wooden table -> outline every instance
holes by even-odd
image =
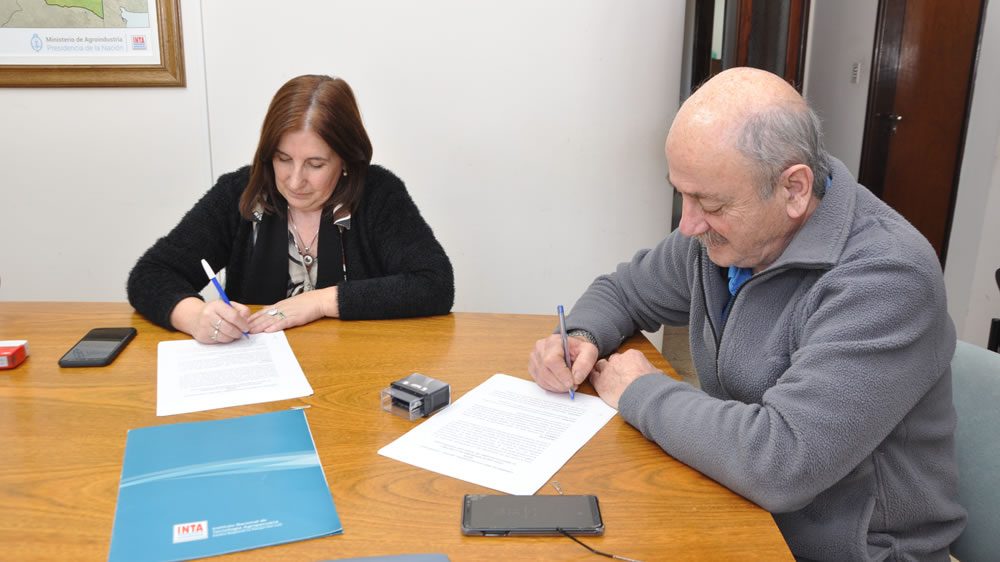
[[[444,552],[453,560],[594,560],[595,556],[565,537],[521,538],[464,537],[460,532],[460,505],[463,494],[496,492],[377,455],[377,450],[418,424],[381,411],[378,392],[391,381],[416,371],[450,383],[456,399],[497,372],[529,379],[526,362],[534,341],[556,326],[555,316],[456,313],[448,316],[408,320],[346,322],[328,319],[288,331],[287,337],[316,394],[306,398],[167,417],[156,417],[156,342],[187,337],[155,327],[124,303],[40,303],[0,302],[0,339],[29,339],[30,358],[14,370],[0,370],[0,558],[7,560],[56,559],[95,560],[107,558],[127,429],[146,426],[233,417],[309,405],[307,415],[345,534],[232,554],[232,558],[251,560],[309,560],[405,553]],[[583,539],[596,549],[641,560],[791,560],[789,551],[769,514],[669,456],[616,416],[554,476],[567,494],[598,494],[606,526],[605,536]],[[92,327],[134,326],[139,334],[109,367],[60,369],[56,360]],[[625,343],[644,352],[655,365],[676,376],[672,368],[641,335]],[[557,493],[547,484],[538,494]],[[594,393],[586,384],[580,391]]]

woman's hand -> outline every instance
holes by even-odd
[[[329,287],[324,289],[309,291],[278,302],[255,313],[249,319],[249,333],[269,333],[307,324],[323,317],[339,317],[339,312],[337,287]]]
[[[244,305],[233,301],[231,307],[220,299],[211,301],[206,303],[197,298],[188,297],[177,304],[171,313],[170,320],[173,327],[192,336],[195,340],[205,344],[226,343],[242,338],[244,333],[249,331],[250,309]]]

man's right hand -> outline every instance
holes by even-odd
[[[566,366],[561,336],[556,333],[536,342],[535,348],[530,356],[529,372],[540,387],[553,392],[567,392],[582,383],[593,370],[598,358],[598,348],[584,338],[569,337],[568,342],[572,371]]]

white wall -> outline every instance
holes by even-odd
[[[666,233],[670,204],[663,180],[662,143],[679,91],[684,6],[635,1],[625,10],[603,2],[533,3],[529,1],[478,3],[423,1],[419,9],[402,2],[295,3],[278,12],[243,8],[226,14],[216,1],[202,6],[200,0],[181,0],[188,87],[115,89],[0,89],[0,244],[0,300],[125,300],[124,279],[138,255],[173,224],[218,175],[249,160],[268,98],[282,81],[301,72],[330,72],[346,77],[355,87],[376,148],[375,160],[400,173],[455,261],[459,291],[456,309],[551,313],[553,303],[572,303],[591,278]],[[1000,260],[1000,82],[1000,10],[991,5],[986,22],[945,277],[952,316],[963,339],[985,343],[989,318],[1000,317],[1000,298],[991,277]],[[816,70],[820,63],[807,66],[807,90],[816,102]],[[840,63],[835,80],[843,87],[851,69]],[[814,16],[842,3],[816,2]],[[819,40],[825,33],[814,24],[810,36]]]
[[[723,41],[725,18],[725,0],[715,0],[713,12],[713,25],[711,51],[711,58],[721,60],[723,53]]]
[[[455,263],[458,311],[553,313],[556,303],[571,304],[595,276],[663,237],[669,228],[670,204],[661,145],[678,100],[684,6],[647,0],[622,5],[605,2],[460,1],[294,2],[260,5],[181,0],[188,85],[185,89],[0,89],[4,134],[0,136],[4,217],[0,224],[6,259],[0,261],[0,300],[125,300],[125,276],[139,254],[178,220],[217,176],[250,161],[269,97],[287,79],[305,72],[338,74],[353,85],[375,148],[375,160],[400,175]]]
[[[280,10],[232,9],[218,2],[203,3],[213,169],[217,175],[250,161],[269,97],[287,79],[305,72],[336,74],[353,86],[375,149],[374,161],[398,173],[452,258],[456,273],[456,310],[553,313],[556,303],[572,304],[596,275],[631,257],[636,248],[653,245],[669,231],[670,200],[662,144],[677,103],[684,6],[650,0],[622,5],[610,2],[441,0],[434,2],[285,2]]]
[[[1000,103],[1000,22],[1000,6],[990,1],[985,21],[968,128],[945,271],[945,279],[949,302],[949,309],[961,339],[981,345],[987,342],[990,318],[1000,318],[1000,295],[993,274],[1000,265]]]
[[[187,88],[0,88],[0,244],[4,250],[0,265],[0,300],[125,300],[126,276],[140,254],[171,227],[204,189],[210,179],[200,13],[198,2],[184,2],[182,12]]]
[[[812,3],[810,7],[810,28],[807,37],[807,59],[803,84],[803,92],[823,121],[826,148],[833,155],[842,160],[856,177],[859,170],[878,4],[870,0],[826,0]],[[852,83],[852,64],[860,64],[857,83]]]

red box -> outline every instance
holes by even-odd
[[[16,367],[28,357],[29,353],[28,340],[8,340],[6,341],[0,341],[0,369],[8,369]]]

